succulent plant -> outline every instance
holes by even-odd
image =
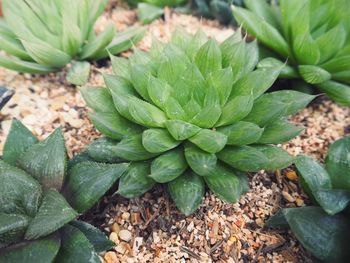
[[[109,248],[114,245],[98,229],[87,223],[75,220],[79,214],[84,212],[95,204],[98,200],[127,168],[128,164],[123,163],[117,164],[102,164],[90,162],[81,162],[71,166],[67,174],[67,156],[63,136],[60,129],[55,130],[47,139],[39,142],[35,136],[22,124],[18,121],[14,120],[4,148],[3,158],[0,162],[0,262],[34,262],[101,262],[97,253]]]
[[[298,134],[302,129],[287,122],[284,118],[306,106],[314,97],[297,91],[281,91],[264,94],[276,79],[281,69],[254,69],[258,61],[258,51],[256,42],[246,43],[239,31],[219,45],[214,39],[208,39],[203,32],[199,31],[193,36],[178,28],[173,35],[171,43],[166,45],[154,39],[150,53],[136,49],[129,60],[112,56],[112,64],[115,75],[103,75],[107,88],[95,87],[85,87],[80,90],[89,107],[95,111],[89,116],[96,128],[107,137],[99,140],[89,146],[87,153],[94,160],[104,162],[132,161],[129,171],[120,178],[118,193],[129,198],[138,196],[151,189],[156,182],[166,184],[169,192],[179,209],[187,215],[193,213],[201,203],[205,184],[224,201],[236,202],[242,192],[246,191],[247,183],[244,172],[265,169],[273,170],[288,166],[294,158],[280,148],[270,145],[286,141]]]
[[[116,54],[131,47],[133,43],[138,42],[143,36],[144,32],[144,28],[132,28],[116,35],[115,28],[112,24],[106,27],[105,31],[96,36],[93,28],[96,20],[104,10],[107,0],[78,0],[74,1],[64,0],[49,0],[45,1],[37,0],[3,0],[3,4],[4,19],[0,18],[0,49],[6,52],[8,56],[0,55],[0,66],[21,72],[32,73],[46,73],[58,70],[74,60],[78,61],[93,60],[97,60],[108,57],[108,52]],[[87,78],[89,70],[86,70],[86,64],[76,63],[73,66],[73,72],[78,72],[78,74],[85,74],[80,80]],[[78,85],[82,84],[78,81]]]
[[[302,1],[288,0],[282,0],[277,4],[268,5],[266,1],[256,0],[244,0],[246,9],[234,6],[233,11],[235,17],[249,33],[257,38],[262,47],[261,57],[264,58],[257,67],[278,67],[286,62],[287,64],[280,76],[281,79],[288,79],[296,87],[304,89],[310,87],[315,87],[320,91],[325,93],[336,102],[343,105],[350,105],[350,15],[350,2],[346,0],[306,0]]]
[[[11,98],[14,94],[14,91],[5,87],[1,86],[0,87],[0,111]]]
[[[281,210],[267,222],[269,227],[290,227],[292,231],[303,246],[319,259],[326,262],[347,262],[350,255],[348,247],[350,240],[350,216],[349,212],[350,192],[350,137],[345,137],[335,142],[330,146],[325,163],[325,167],[310,157],[303,155],[299,155],[296,160],[295,164],[300,176],[300,180],[309,196],[315,205],[298,208],[286,208]]]

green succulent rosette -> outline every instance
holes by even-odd
[[[103,164],[91,162],[81,162],[71,166],[67,173],[67,156],[63,136],[59,128],[44,140],[40,141],[24,126],[19,121],[14,120],[4,148],[3,158],[0,162],[0,263],[15,262],[26,262],[30,263],[45,262],[73,262],[77,263],[94,262],[102,262],[97,253],[110,248],[114,245],[100,230],[89,224],[75,219],[82,213],[91,208],[121,175],[126,171],[128,164],[124,163],[116,164]]]
[[[89,75],[90,67],[88,63],[83,61],[99,60],[108,57],[108,52],[116,54],[128,49],[135,43],[141,40],[145,32],[143,28],[131,28],[117,35],[114,25],[108,25],[104,31],[97,35],[94,30],[95,22],[103,12],[108,0],[35,0],[2,0],[4,18],[0,18],[0,50],[5,51],[7,55],[0,55],[0,66],[20,72],[31,73],[46,73],[56,71],[73,61],[77,61],[73,65],[67,80],[76,85],[81,85],[85,83]]]
[[[299,155],[295,163],[303,185],[305,190],[313,201],[313,206],[308,206],[300,208],[286,208],[281,210],[268,221],[267,225],[275,228],[277,227],[290,228],[302,245],[316,257],[324,262],[346,262],[350,255],[348,247],[350,240],[350,216],[349,212],[350,194],[350,137],[345,137],[336,141],[330,147],[325,162],[325,166],[321,165],[315,160],[310,157],[303,155]]]
[[[252,35],[256,37],[261,45],[261,58],[265,58],[258,64],[258,68],[269,67],[278,67],[287,62],[287,66],[283,70],[278,78],[288,80],[292,86],[300,90],[308,91],[313,87],[326,94],[333,100],[341,105],[350,106],[350,100],[350,2],[346,0],[305,0],[301,1],[289,0],[280,0],[279,5],[275,4],[269,5],[265,0],[243,0],[246,8],[238,7],[233,7],[233,13],[238,22]]]
[[[273,145],[289,140],[298,134],[302,129],[287,122],[285,118],[307,105],[315,97],[295,91],[281,91],[263,94],[273,84],[282,69],[255,69],[258,59],[258,50],[256,42],[246,43],[239,31],[220,44],[213,39],[208,39],[201,30],[193,36],[179,29],[173,35],[171,42],[167,45],[155,40],[149,53],[137,49],[129,59],[112,57],[114,75],[104,75],[106,87],[87,87],[80,89],[88,106],[94,110],[89,116],[96,128],[107,137],[93,142],[87,149],[88,157],[100,162],[118,162],[124,160],[132,161],[128,171],[120,177],[118,193],[129,198],[139,196],[153,187],[155,183],[166,184],[170,194],[179,209],[186,215],[193,213],[201,203],[205,190],[205,185],[223,200],[234,203],[247,188],[247,182],[244,172],[256,172],[262,169],[274,170],[288,166],[294,158],[282,149]]]

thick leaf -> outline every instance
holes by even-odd
[[[132,63],[131,62],[130,73],[131,81],[133,85],[134,88],[137,92],[144,100],[149,101],[150,101],[150,99],[147,88],[148,88],[148,84],[152,75],[152,69],[149,65],[141,64],[132,65]],[[131,59],[130,62],[132,61]]]
[[[115,243],[107,238],[105,234],[100,230],[92,225],[89,224],[85,222],[77,220],[74,220],[69,224],[76,228],[80,230],[85,236],[93,246],[95,251],[98,252],[102,252],[107,250],[110,249],[115,246]]]
[[[12,214],[25,214],[32,217],[35,215],[39,206],[42,192],[41,187],[37,181],[31,176],[22,170],[8,164],[0,159],[0,182],[1,180],[0,189],[0,212]]]
[[[107,164],[91,162],[83,162],[74,166],[70,171],[67,177],[64,189],[63,191],[64,195],[73,208],[80,213],[82,213],[91,208],[111,187],[116,181],[126,170],[129,164],[125,163],[115,164]]]
[[[299,127],[292,124],[285,120],[281,119],[272,122],[266,126],[265,127],[263,132],[260,138],[257,142],[259,143],[266,144],[278,144],[289,141],[291,139],[300,134],[300,132],[304,130],[304,128]]]
[[[182,175],[174,180],[168,183],[168,190],[172,199],[175,203],[178,209],[187,216],[195,212],[201,203],[204,195],[204,183],[202,178],[194,173],[188,172]]]
[[[275,58],[271,57],[267,57],[259,61],[257,68],[282,68],[279,78],[284,78],[288,79],[299,78],[299,75],[297,70],[293,67],[289,65],[288,65],[281,61]]]
[[[305,248],[318,258],[326,262],[346,262],[349,255],[349,251],[347,245],[349,241],[350,228],[348,220],[341,215],[329,216],[319,207],[303,207],[301,208],[291,208],[282,210],[282,214],[289,225],[293,233]],[[269,226],[274,227],[272,220]]]
[[[202,128],[207,128],[207,129],[211,128],[216,124],[220,117],[222,112],[220,105],[221,104],[216,104],[212,105],[208,105],[205,107],[196,115],[190,120],[191,123],[198,126]]]
[[[82,87],[79,89],[87,105],[96,112],[104,112],[115,113],[115,109],[112,97],[108,90],[109,89],[98,87]]]
[[[121,57],[110,55],[110,58],[112,65],[113,72],[116,76],[126,78],[124,79],[130,80],[130,64],[128,59]],[[111,76],[112,75],[107,75],[107,76]],[[104,75],[104,79],[105,77],[106,75]],[[107,82],[106,85],[108,86]],[[106,78],[105,81],[106,83]]]
[[[180,141],[175,140],[166,129],[147,129],[149,130],[145,130],[142,134],[142,144],[146,150],[152,153],[161,153],[167,151],[176,147],[180,142]]]
[[[9,134],[7,138],[4,146],[3,157],[4,160],[12,165],[16,165],[17,160],[22,153],[26,151],[29,147],[38,142],[38,139],[18,120],[14,119],[11,126]]]
[[[42,65],[34,62],[31,62],[25,61],[11,57],[8,57],[0,55],[0,66],[9,69],[14,70],[19,72],[35,74],[45,74],[51,72],[57,71],[57,68],[46,65]]]
[[[253,146],[264,154],[268,161],[261,167],[265,170],[268,170],[273,171],[285,168],[292,164],[294,160],[294,156],[290,155],[288,152],[283,149],[282,148],[269,145],[263,145],[259,146]]]
[[[56,129],[49,137],[42,141],[30,147],[27,151],[22,154],[18,160],[18,164],[21,168],[27,172],[40,182],[44,190],[46,189],[53,188],[60,190],[63,184],[67,165],[67,157],[64,139],[61,129]]]
[[[215,153],[221,151],[225,146],[227,141],[227,137],[225,134],[211,130],[207,129],[202,129],[195,135],[194,136],[189,138],[189,141],[196,145],[203,150],[210,153]]]
[[[205,76],[210,73],[217,70],[220,70],[221,68],[222,59],[221,54],[220,48],[218,44],[215,39],[210,39],[199,49],[196,55],[195,60],[195,61],[203,76]]]
[[[246,145],[254,143],[258,141],[262,134],[264,130],[264,129],[253,123],[243,121],[239,121],[231,125],[222,127],[218,129],[219,132],[224,134],[227,136],[228,140],[227,139],[227,144],[232,145]]]
[[[0,248],[2,248],[16,242],[18,242],[22,240],[26,229],[29,223],[30,218],[24,215],[18,214],[10,214],[0,213]]]
[[[171,89],[171,87],[164,81],[151,76],[150,80],[149,80],[147,89],[150,97],[154,104],[160,108],[163,109],[166,101],[167,101],[170,95]]]
[[[318,84],[327,81],[331,79],[331,74],[327,71],[321,68],[321,67],[310,65],[300,65],[298,68],[300,74],[304,80],[308,83],[313,84]]]
[[[217,156],[220,160],[237,169],[243,171],[252,172],[256,172],[263,169],[265,165],[269,163],[269,159],[262,152],[256,148],[249,146],[228,146],[230,147],[225,147],[222,151],[217,154]]]
[[[90,72],[90,63],[88,62],[83,62],[85,61],[81,62],[75,62],[72,66],[68,72],[67,77],[67,81],[72,84],[74,85],[81,86],[86,84],[89,78]]]
[[[179,148],[170,151],[158,157],[152,162],[151,167],[151,173],[149,176],[157,182],[160,183],[164,183],[169,182],[173,180],[179,176],[186,170],[188,166],[186,160],[184,156],[183,149]]]
[[[338,190],[320,189],[315,192],[314,195],[316,199],[320,205],[327,213],[328,214],[333,215],[338,213],[344,210],[348,205],[350,201],[350,191],[344,190]]]
[[[334,81],[327,81],[325,82],[317,85],[317,86],[321,91],[326,93],[329,97],[338,103],[345,106],[349,106],[350,104],[350,87],[347,85],[342,84]]]
[[[307,31],[303,35],[299,34],[294,37],[293,42],[293,50],[296,57],[296,58],[300,64],[310,65],[314,65],[318,63],[320,59],[321,55],[317,43]]]
[[[131,98],[129,101],[129,111],[132,117],[134,118],[136,122],[144,126],[149,127],[164,127],[166,119],[166,117],[163,111],[151,104],[139,99],[135,98]]]
[[[322,68],[332,73],[336,73],[338,72],[345,71],[349,70],[350,66],[350,55],[347,54],[343,56],[337,56],[330,60],[328,62],[321,65]],[[347,52],[349,52],[348,50]]]
[[[18,262],[37,263],[45,263],[54,261],[58,252],[60,248],[60,238],[58,234],[55,234],[50,236],[43,239],[22,243],[17,246],[7,248],[7,249],[0,250],[0,263]]]
[[[329,174],[334,188],[350,190],[350,137],[345,137],[338,140],[332,144],[329,148],[328,153],[326,159],[326,168]]]
[[[142,144],[142,134],[138,134],[140,135],[133,135],[125,137],[125,138],[118,143],[115,149],[116,149],[116,155],[126,160],[133,161],[140,161],[149,159],[157,155],[158,154],[151,153],[146,150]]]
[[[117,152],[116,147],[119,141],[115,141],[108,138],[99,138],[91,143],[87,148],[87,153],[89,157],[98,162],[111,163],[117,163],[122,162],[122,160],[119,156]]]
[[[164,12],[163,8],[160,8],[150,4],[144,3],[139,3],[137,7],[137,11],[138,17],[143,24],[148,24],[162,16]]]
[[[149,177],[150,171],[150,162],[133,162],[129,167],[127,171],[121,176],[117,193],[127,198],[134,198],[140,196],[149,190],[154,186],[155,182],[152,178]]]
[[[221,105],[225,105],[231,93],[233,80],[233,74],[232,69],[233,68],[230,67],[223,69],[211,72],[207,80],[211,88],[213,88],[217,90],[220,98],[220,103]]]
[[[218,165],[215,172],[212,176],[208,176],[204,177],[204,179],[210,190],[216,194],[219,198],[229,203],[235,203],[239,200],[242,190],[241,182],[238,176],[231,169],[226,167],[222,165]]]
[[[193,136],[198,133],[201,129],[201,128],[195,125],[179,120],[167,120],[165,124],[166,127],[171,135],[177,140],[184,140],[189,138]]]
[[[82,263],[86,262],[95,263],[102,263],[98,255],[94,250],[93,244],[91,244],[88,238],[84,234],[84,233],[77,228],[69,225],[67,225],[60,231],[62,238],[61,243],[61,247],[58,254],[55,262],[62,263]]]
[[[217,158],[215,154],[206,152],[204,151],[192,144],[189,143],[185,145],[185,154],[186,160],[189,165],[194,172],[202,176],[206,176],[214,173],[216,168],[217,160]]]
[[[54,189],[50,189],[44,194],[42,202],[37,213],[30,223],[25,234],[25,239],[30,240],[45,236],[52,233],[65,225],[72,220],[78,215],[76,211],[70,206],[62,195]]]

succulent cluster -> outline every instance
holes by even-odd
[[[4,19],[0,18],[0,49],[6,52],[8,56],[0,55],[0,66],[21,72],[34,73],[45,73],[55,71],[61,68],[73,60],[97,60],[103,58],[108,57],[108,52],[116,54],[131,47],[132,43],[140,40],[144,33],[144,29],[140,28],[132,28],[124,32],[116,35],[114,24],[109,25],[103,32],[98,35],[94,32],[94,26],[95,22],[102,12],[108,0],[77,0],[73,1],[63,0],[2,0]],[[85,78],[89,71],[85,70],[80,70],[80,74],[83,73]],[[86,69],[86,64],[82,66],[78,62],[76,71],[82,67]]]
[[[251,34],[257,38],[262,47],[261,57],[265,59],[260,62],[258,67],[278,67],[286,61],[287,65],[281,73],[280,78],[292,81],[289,85],[294,85],[299,88],[316,87],[338,103],[344,105],[350,105],[350,6],[350,2],[346,0],[306,0],[302,1],[284,0],[279,1],[279,5],[273,4],[269,5],[266,1],[258,0],[244,0],[246,8],[234,7],[233,12],[236,19]],[[302,80],[301,85],[297,80]]]
[[[265,169],[272,170],[288,166],[293,161],[293,157],[283,150],[272,145],[286,141],[297,135],[302,129],[287,122],[284,118],[306,106],[314,97],[297,91],[280,91],[264,94],[276,79],[282,68],[262,69],[254,70],[258,60],[258,50],[256,42],[246,43],[239,31],[220,44],[213,39],[208,39],[200,30],[193,36],[178,28],[173,35],[172,42],[166,45],[155,40],[149,53],[136,49],[130,59],[112,57],[112,64],[115,75],[104,75],[106,87],[86,87],[81,89],[83,96],[89,107],[95,111],[89,117],[97,129],[107,137],[96,141],[89,146],[87,153],[93,160],[104,162],[132,161],[129,171],[121,176],[118,193],[127,197],[139,196],[151,188],[156,183],[166,184],[170,194],[179,209],[187,215],[193,213],[201,203],[206,185],[223,200],[230,202],[236,202],[243,191],[247,190],[247,183],[243,172]]]
[[[324,167],[310,157],[302,155],[298,156],[295,164],[300,176],[305,190],[311,198],[315,205],[299,208],[289,208],[283,209],[268,221],[269,227],[290,227],[297,238],[305,248],[318,258],[326,262],[347,262],[350,255],[348,245],[350,241],[350,218],[349,214],[350,190],[350,137],[345,137],[335,142],[330,146]]]
[[[127,168],[129,164],[101,164],[83,161],[72,164],[67,169],[67,159],[63,136],[59,128],[46,139],[39,142],[31,132],[18,121],[14,120],[4,148],[3,158],[0,162],[0,259],[0,263],[17,262],[101,262],[97,253],[110,248],[114,245],[98,229],[87,223],[75,220],[79,214],[84,212],[93,206]]]

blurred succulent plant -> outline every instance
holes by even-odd
[[[330,146],[324,167],[310,157],[302,155],[298,156],[295,164],[300,176],[300,180],[315,206],[308,206],[300,208],[288,208],[280,210],[277,214],[268,221],[267,225],[271,227],[290,227],[292,231],[303,246],[315,256],[321,260],[327,262],[345,262],[349,259],[350,253],[348,246],[350,239],[350,216],[349,212],[350,192],[350,137],[345,137],[335,142]]]
[[[3,0],[4,19],[0,19],[0,50],[4,50],[9,56],[0,55],[0,66],[21,72],[32,73],[46,73],[58,70],[72,61],[97,60],[108,57],[108,52],[116,54],[128,49],[142,38],[144,33],[144,28],[132,28],[116,35],[115,28],[111,23],[99,36],[94,33],[94,23],[104,10],[107,0],[78,0],[74,1],[64,0]],[[78,79],[77,85],[81,85],[81,81],[88,78],[89,68],[84,64],[78,62],[72,65],[72,74],[78,74],[73,80]]]
[[[213,39],[208,39],[201,30],[192,36],[178,28],[173,35],[171,43],[167,45],[155,40],[149,53],[137,49],[129,60],[112,56],[112,64],[115,75],[104,75],[106,88],[97,87],[93,88],[86,87],[81,89],[83,97],[94,113],[90,114],[90,119],[98,130],[108,137],[94,142],[88,149],[88,153],[94,160],[103,162],[132,161],[129,171],[120,178],[118,193],[129,198],[139,196],[151,188],[156,182],[166,184],[172,198],[180,210],[187,215],[193,213],[202,202],[205,184],[222,199],[229,202],[236,202],[247,187],[246,177],[241,171],[258,171],[262,169],[273,170],[288,166],[294,158],[280,148],[270,145],[289,140],[298,134],[302,129],[287,122],[284,118],[306,106],[314,97],[295,91],[280,91],[267,94],[263,94],[273,83],[280,72],[280,68],[254,70],[258,60],[258,50],[256,42],[247,43],[242,39],[241,32],[237,32],[220,45]]]
[[[127,168],[129,164],[101,164],[90,162],[81,162],[71,167],[67,174],[67,156],[63,136],[59,128],[46,139],[40,142],[29,130],[18,121],[14,120],[4,148],[3,158],[0,162],[0,259],[0,263],[17,262],[26,262],[30,263],[43,262],[73,262],[77,263],[94,262],[102,262],[96,253],[110,248],[113,244],[98,229],[87,223],[75,220],[77,216],[93,206]]]
[[[343,105],[350,105],[350,6],[350,0],[306,0],[302,1],[288,0],[282,0],[277,4],[268,5],[266,1],[256,0],[244,0],[245,5],[248,9],[234,7],[233,12],[235,17],[249,33],[256,37],[262,45],[261,57],[266,58],[258,64],[258,68],[279,66],[287,61],[287,65],[280,75],[280,79],[303,80],[303,87],[307,83],[325,93],[336,102]],[[300,85],[295,81],[295,85]]]
[[[0,86],[0,111],[11,98],[14,94],[14,91],[6,88],[7,87]]]

